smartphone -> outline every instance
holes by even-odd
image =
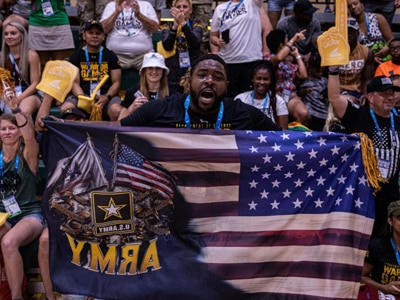
[[[135,92],[134,95],[135,98],[144,97],[144,96],[139,90]]]
[[[225,43],[228,44],[230,40],[230,31],[231,30],[227,29],[221,32],[221,39],[224,40]]]

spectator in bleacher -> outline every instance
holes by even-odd
[[[217,50],[214,47],[213,53],[222,57],[227,64],[228,68],[228,78],[229,84],[228,93],[228,97],[233,97],[250,89],[252,74],[252,69],[254,62],[261,59],[263,48],[262,33],[261,10],[264,10],[261,0],[234,0],[226,3],[219,4],[216,8],[212,20],[211,27],[210,42]]]
[[[127,90],[124,101],[122,103],[122,107],[119,119],[123,118],[130,114],[144,104],[150,101],[162,99],[169,95],[168,80],[168,74],[170,71],[165,64],[164,58],[159,53],[151,52],[144,56],[142,67],[140,71],[140,79],[139,84]]]
[[[181,77],[184,76],[187,70],[200,55],[200,49],[203,32],[203,27],[201,23],[191,19],[190,18],[192,11],[192,5],[191,0],[175,0],[171,9],[171,14],[174,20],[170,23],[166,24],[161,27],[162,31],[162,47],[167,51],[172,51],[175,53],[166,59],[166,64],[170,71],[168,75],[168,81],[171,94],[176,93],[182,93],[183,89],[179,84]]]
[[[233,99],[242,101],[259,109],[283,129],[288,129],[288,111],[287,106],[282,97],[276,94],[276,79],[275,70],[270,61],[265,60],[261,60],[254,65],[252,81],[253,89],[238,95]]]
[[[15,84],[16,101],[23,113],[33,115],[39,108],[41,104],[41,100],[36,89],[36,85],[39,83],[41,74],[40,69],[40,59],[37,52],[28,48],[28,35],[24,27],[20,23],[14,22],[7,22],[3,28],[2,39],[2,51],[0,54],[0,67],[9,70]]]
[[[69,57],[75,47],[68,16],[66,12],[63,0],[52,0],[48,1],[36,0],[32,0],[31,7],[31,12],[29,18],[29,48],[35,50],[39,55],[42,70],[46,62],[51,59],[54,60],[63,60]]]
[[[4,21],[4,23],[9,22],[15,21],[21,23],[27,30],[28,28],[28,21],[30,13],[31,6],[31,2],[30,1],[20,0],[5,0],[6,5],[8,5],[9,13],[9,14]]]
[[[0,117],[1,160],[3,165],[3,169],[0,175],[1,177],[2,201],[0,201],[0,211],[4,213],[7,212],[9,216],[5,223],[0,228],[1,249],[7,277],[12,299],[23,299],[22,294],[24,275],[23,260],[19,248],[28,244],[36,239],[40,234],[44,227],[44,219],[42,214],[41,205],[37,197],[36,190],[37,177],[39,162],[39,145],[36,139],[33,123],[31,115],[23,113],[17,104],[15,93],[9,89],[4,91],[4,99],[12,111],[12,114],[5,114]]]
[[[164,0],[142,0],[148,2],[152,5],[156,12],[157,16],[160,22],[161,18],[161,11],[166,8],[166,1]]]
[[[60,112],[63,113],[68,109],[77,107],[81,107],[77,96],[84,95],[92,97],[95,89],[104,76],[109,75],[107,82],[97,91],[95,103],[101,107],[103,113],[102,118],[106,120],[117,120],[121,109],[121,99],[119,96],[119,89],[121,81],[121,68],[117,57],[113,52],[106,48],[101,46],[105,38],[105,34],[101,23],[94,21],[88,21],[85,26],[83,34],[83,38],[86,43],[84,47],[76,50],[69,60],[74,65],[79,69],[79,76],[76,78],[72,87],[72,93],[63,103],[60,108]],[[90,115],[90,109],[85,111]]]
[[[392,75],[390,77],[392,81],[394,90],[394,104],[393,113],[398,116],[400,112],[400,75]]]
[[[315,7],[307,0],[298,0],[294,5],[294,15],[283,18],[277,23],[277,28],[285,31],[287,35],[289,40],[299,32],[303,32],[304,38],[295,42],[294,47],[295,45],[301,55],[304,56],[308,55],[313,49],[317,49],[317,38],[322,34],[320,22],[314,17],[314,13],[319,9]]]
[[[393,20],[395,13],[396,9],[400,7],[400,1],[396,0],[362,0],[365,10],[365,11],[369,12],[378,13],[385,17],[386,21],[387,19],[388,24],[391,24]]]
[[[300,98],[302,98],[310,115],[311,120],[308,125],[308,128],[314,131],[322,131],[324,127],[328,113],[328,107],[329,103],[327,95],[327,78],[324,73],[325,69],[321,65],[321,58],[318,51],[313,51],[311,54],[309,59],[308,76],[305,80],[300,81],[297,87],[297,93]]]
[[[199,21],[203,26],[203,34],[201,48],[201,52],[205,54],[210,52],[210,29],[209,31],[212,15],[212,10],[213,0],[192,0],[193,11],[191,19]]]
[[[116,0],[107,5],[100,20],[107,35],[106,46],[118,56],[122,69],[129,69],[133,68],[139,71],[143,60],[143,56],[147,53],[153,50],[152,34],[158,30],[159,26],[159,22],[155,11],[151,4],[145,1],[129,0]]]
[[[395,75],[400,75],[400,38],[393,38],[389,43],[389,52],[391,56],[391,60],[381,63],[377,68],[375,72],[375,76],[381,76],[381,75],[389,77]]]
[[[359,43],[359,27],[357,21],[353,18],[347,18],[348,38],[348,43],[350,47],[349,64],[340,66],[339,76],[342,93],[344,92],[355,98],[352,102],[358,102],[366,91],[366,86],[373,77],[374,71],[374,60],[372,51],[367,47]]]
[[[271,22],[273,30],[274,29],[276,29],[277,24],[281,17],[282,10],[284,10],[285,17],[286,16],[293,15],[293,11],[295,0],[269,0],[267,3],[267,9],[269,18]]]
[[[307,108],[301,98],[297,95],[295,81],[306,79],[308,75],[306,67],[302,58],[298,50],[294,45],[299,41],[305,39],[303,31],[296,33],[289,41],[286,33],[283,30],[277,29],[272,31],[267,37],[267,44],[271,52],[271,56],[270,60],[276,71],[277,83],[277,94],[281,96],[285,102],[287,104],[290,118],[307,126],[310,120],[310,116]]]
[[[86,23],[86,22],[94,20],[99,21],[102,15],[106,5],[111,2],[113,1],[111,0],[86,0],[84,1],[76,1],[76,3],[78,18],[81,29],[82,32]]]
[[[374,55],[376,63],[377,64],[390,59],[389,53],[389,49],[387,43],[394,37],[389,24],[385,18],[381,14],[365,12],[363,3],[359,0],[348,0],[348,10],[352,17],[356,19],[359,24],[360,32],[359,40],[361,44],[366,46],[371,49]]]

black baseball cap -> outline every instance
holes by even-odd
[[[299,13],[306,14],[310,15],[315,13],[318,9],[312,5],[310,1],[306,0],[297,0],[294,5],[294,9],[293,9],[295,13]]]
[[[376,92],[381,92],[385,91],[389,89],[393,89],[393,85],[392,81],[389,77],[383,76],[379,76],[375,77],[368,83],[367,88],[367,93]]]
[[[104,31],[103,27],[101,23],[95,20],[91,20],[86,22],[84,27],[84,31],[86,31],[92,28],[93,27],[97,27],[100,31],[104,32]]]
[[[61,118],[64,119],[68,118],[69,117],[73,117],[77,119],[80,119],[87,120],[87,117],[83,111],[78,108],[68,108],[65,112],[61,114]]]

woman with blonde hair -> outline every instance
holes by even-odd
[[[168,81],[168,77],[169,70],[165,64],[164,58],[160,54],[153,52],[145,54],[142,66],[140,70],[140,80],[139,85],[127,90],[124,101],[121,102],[122,109],[118,119],[121,119],[127,116],[146,103],[150,101],[162,99],[169,95]]]
[[[12,299],[22,299],[22,290],[24,273],[22,257],[19,248],[28,244],[38,238],[44,227],[44,219],[42,214],[41,205],[36,194],[36,183],[39,160],[39,146],[37,142],[31,115],[23,113],[16,102],[17,98],[11,90],[6,90],[4,98],[7,104],[11,108],[12,114],[3,114],[0,118],[0,138],[1,142],[0,161],[0,187],[1,191],[0,212],[9,214],[4,224],[0,226],[1,251],[3,256],[6,273],[10,287]]]
[[[23,26],[17,22],[10,22],[5,24],[3,28],[2,45],[2,51],[0,54],[0,67],[9,70],[15,85],[16,102],[19,106],[23,113],[32,115],[34,113],[38,110],[41,104],[41,99],[37,93],[36,86],[39,83],[41,74],[40,69],[40,62],[39,55],[33,50],[29,49],[27,32]]]
[[[162,37],[161,39],[163,48],[171,53],[169,57],[164,57],[166,61],[166,66],[171,70],[168,76],[168,80],[171,94],[184,92],[179,83],[182,76],[184,76],[189,67],[199,58],[201,50],[200,51],[203,32],[203,25],[198,21],[189,19],[192,13],[192,0],[174,0],[170,11],[173,18],[173,21],[161,26]]]

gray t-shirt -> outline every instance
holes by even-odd
[[[312,40],[317,38],[318,36],[322,34],[320,22],[314,17],[308,25],[304,26],[300,26],[295,22],[295,18],[292,14],[292,16],[288,16],[281,19],[277,24],[277,28],[282,30],[286,32],[288,36],[288,39],[290,39],[297,33],[305,29],[307,30],[304,33],[305,39],[294,44],[298,49],[300,53],[304,55],[309,53],[313,49]]]

